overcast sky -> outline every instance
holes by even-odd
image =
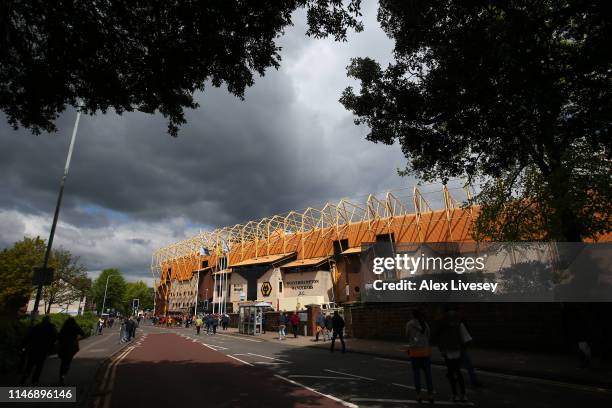
[[[397,169],[405,165],[399,146],[386,146],[365,141],[367,129],[354,126],[352,116],[338,101],[343,88],[354,84],[345,74],[350,57],[370,56],[385,65],[390,61],[393,44],[380,29],[376,20],[376,2],[364,2],[364,32],[350,35],[347,43],[307,38],[304,13],[296,13],[293,26],[278,43],[283,47],[281,67],[278,71],[271,69],[248,90],[244,102],[228,94],[225,89],[209,89],[198,97],[201,108],[187,112],[188,123],[182,127],[178,139],[166,134],[167,124],[162,117],[138,113],[119,115],[82,116],[56,236],[55,243],[79,256],[94,278],[103,268],[116,267],[125,272],[129,280],[143,279],[151,283],[150,258],[155,248],[193,235],[200,229],[210,229],[312,205],[316,206],[345,197],[412,186],[413,181],[397,176]],[[35,136],[24,130],[14,131],[3,120],[0,126],[1,149],[0,158],[0,247],[6,247],[26,236],[47,238],[75,114],[70,110],[58,120],[58,133]]]

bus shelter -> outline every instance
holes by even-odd
[[[239,307],[239,334],[258,335],[263,332],[263,313],[271,308],[271,304],[266,302],[258,302],[260,303],[246,304],[241,304]]]

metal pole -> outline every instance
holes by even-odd
[[[195,298],[194,315],[197,316],[198,295],[199,285],[199,280],[200,272],[198,269],[196,285]]]
[[[108,283],[111,276],[114,276],[109,274],[107,277],[105,288],[105,290],[104,294],[102,307],[101,311],[100,316],[104,313],[105,303],[106,298],[107,294]]]
[[[217,286],[216,285],[217,281],[216,276],[218,275],[214,274],[213,273],[214,278],[213,295],[213,308],[212,312],[214,315],[215,311],[215,306],[216,290]]]
[[[80,111],[77,109],[77,113],[71,139],[65,165],[63,176],[61,180],[59,192],[53,219],[49,238],[44,258],[43,269],[47,269],[56,227],[59,215],[60,206],[62,201],[65,182],[68,174],[71,159],[80,118]],[[39,305],[42,294],[43,284],[39,283],[33,310],[31,314],[31,321],[34,321],[38,312]]]
[[[207,305],[206,312],[208,309],[208,289],[206,286],[205,291],[205,301],[206,307]]]

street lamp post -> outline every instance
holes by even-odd
[[[107,277],[105,286],[105,290],[103,300],[102,308],[100,316],[101,315],[104,313],[105,304],[107,293],[108,284],[110,277],[114,276],[118,276],[117,275],[109,274]]]
[[[80,117],[80,112],[77,108],[77,113],[67,156],[63,175],[60,184],[60,188],[57,201],[49,237],[45,253],[43,264],[43,269],[47,269],[57,223],[61,204],[63,196],[64,187],[67,177],[74,145]],[[39,303],[42,295],[43,283],[39,281],[34,306],[31,315],[31,320],[34,321],[38,312]]]

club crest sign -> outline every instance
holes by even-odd
[[[261,291],[262,295],[266,297],[271,295],[272,289],[272,285],[269,283],[271,282],[265,281],[267,282],[263,282],[261,286]]]

